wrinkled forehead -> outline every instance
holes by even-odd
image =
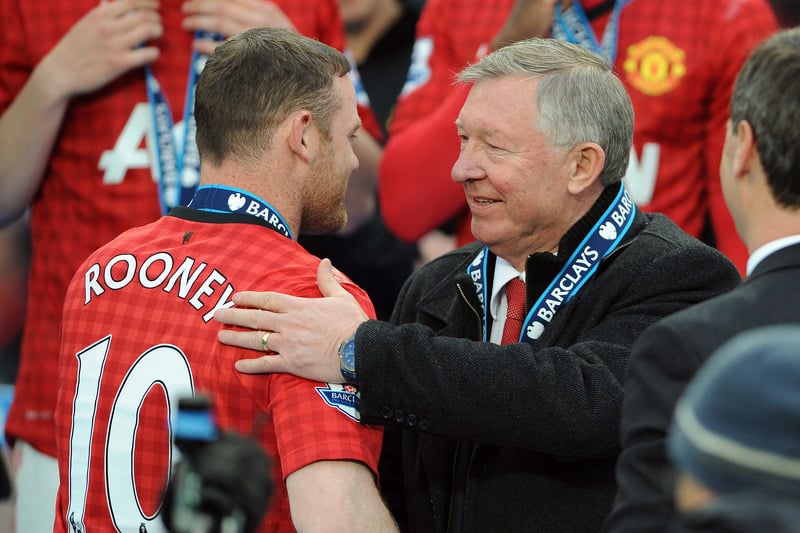
[[[472,85],[456,121],[457,126],[470,129],[475,128],[489,129],[528,128],[537,126],[538,110],[536,99],[536,92],[539,80],[517,76],[506,76],[506,77],[481,80]]]

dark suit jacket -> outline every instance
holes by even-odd
[[[729,293],[710,300],[664,319],[647,330],[634,345],[626,383],[622,419],[622,452],[617,465],[618,497],[604,529],[609,532],[662,532],[675,523],[677,516],[673,506],[671,474],[665,447],[665,438],[675,405],[683,390],[699,368],[715,349],[736,334],[748,329],[775,324],[800,322],[800,244],[780,250],[765,258],[743,284]]]
[[[464,531],[502,531],[573,532],[598,531],[616,493],[612,471],[619,447],[619,418],[624,374],[633,341],[645,328],[666,315],[731,289],[741,280],[737,271],[721,254],[687,235],[664,216],[638,214],[628,235],[615,252],[605,258],[580,293],[561,308],[535,345],[519,344],[500,346],[476,340],[481,338],[482,310],[466,268],[481,246],[474,243],[431,262],[409,279],[400,295],[391,325],[371,320],[358,328],[356,339],[356,361],[361,394],[362,422],[388,424],[380,482],[398,520],[413,532],[444,531],[450,528],[454,463],[458,450],[467,450],[468,473],[463,501]],[[568,257],[611,200],[604,194],[590,213],[563,238],[558,256],[537,253],[528,260],[529,299],[536,283],[553,279],[542,274],[557,257]],[[392,457],[393,432],[402,429],[402,455]],[[403,485],[398,492],[391,491],[398,482]]]

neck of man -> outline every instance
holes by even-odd
[[[800,210],[792,209],[780,206],[773,202],[771,206],[765,206],[763,210],[755,211],[754,217],[759,219],[743,224],[738,228],[749,254],[768,243],[786,237],[800,235]]]
[[[565,218],[565,223],[556,227],[549,228],[545,231],[532,235],[527,239],[524,242],[520,241],[506,245],[493,246],[489,249],[496,255],[504,259],[521,272],[525,271],[527,259],[530,255],[537,253],[543,253],[558,254],[559,249],[562,239],[580,217],[575,218]]]
[[[619,190],[619,183],[607,187],[603,186],[596,180],[591,187],[573,197],[571,201],[562,208],[558,221],[544,230],[532,235],[524,242],[518,242],[516,248],[499,246],[492,248],[492,252],[503,258],[520,271],[525,271],[527,257],[535,253],[546,253],[557,254],[561,252],[568,256],[577,249],[580,242],[584,239],[616,197]]]
[[[295,239],[299,235],[302,209],[298,201],[299,196],[289,188],[295,183],[290,179],[288,171],[284,172],[281,165],[271,162],[267,165],[254,165],[257,171],[246,166],[228,161],[217,167],[204,161],[201,165],[200,185],[218,185],[237,188],[256,196],[267,202],[283,217]],[[270,168],[268,173],[263,169]]]

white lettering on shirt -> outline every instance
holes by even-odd
[[[634,202],[638,205],[648,205],[652,200],[659,170],[660,152],[660,145],[657,143],[644,143],[642,150],[642,155],[641,159],[638,158],[635,148],[631,147],[629,162],[624,181],[625,187]]]
[[[122,290],[134,283],[147,290],[161,290],[188,302],[191,307],[203,313],[202,320],[207,323],[212,319],[214,312],[218,309],[234,306],[231,297],[235,289],[226,276],[215,268],[206,273],[206,262],[195,266],[195,259],[186,256],[181,263],[176,264],[173,257],[165,252],[157,252],[147,257],[140,263],[133,254],[119,254],[109,259],[105,264],[95,263],[88,268],[84,275],[85,305],[89,305],[93,299],[102,296],[106,290]]]
[[[98,162],[98,168],[104,172],[103,183],[109,185],[113,185],[122,183],[128,170],[135,169],[149,168],[154,181],[159,181],[160,175],[155,149],[156,144],[153,126],[151,109],[149,103],[139,103],[134,106],[127,121],[115,142],[113,149],[103,151]],[[173,135],[177,146],[182,146],[184,132],[183,121],[173,124]],[[188,177],[183,181],[189,181]]]

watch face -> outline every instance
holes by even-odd
[[[342,350],[341,359],[343,366],[352,371],[355,369],[355,343],[354,339],[350,339],[344,343]]]
[[[339,348],[340,370],[343,377],[349,382],[356,382],[355,363],[355,339],[352,337],[340,344]]]

